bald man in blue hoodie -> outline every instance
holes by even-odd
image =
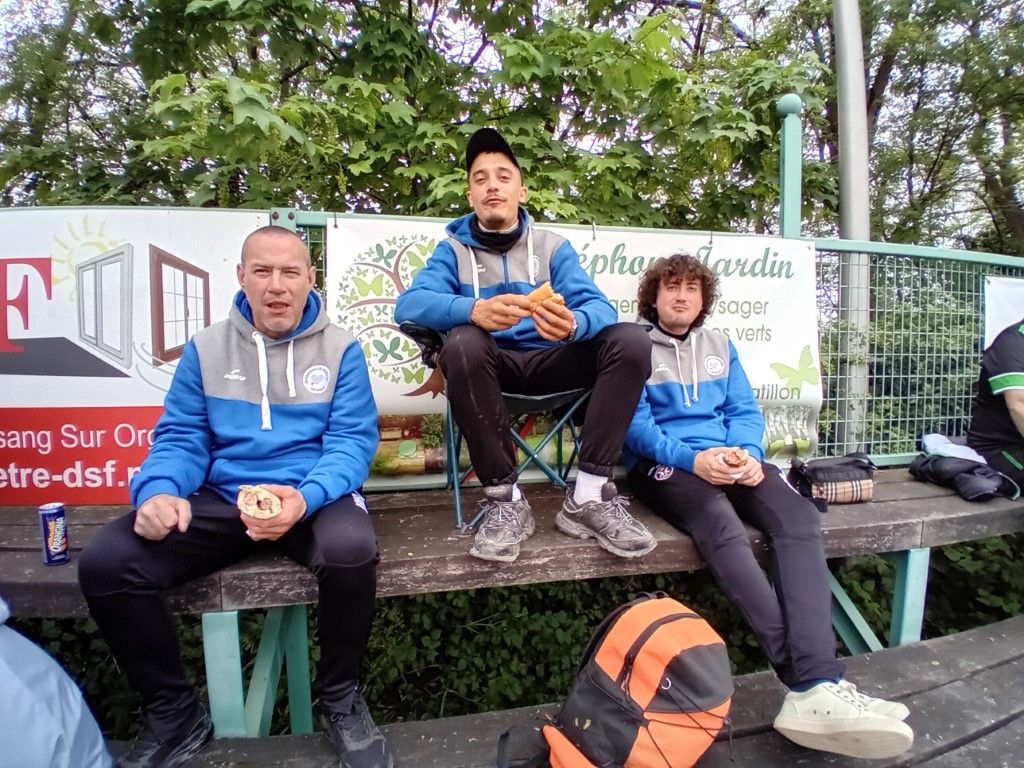
[[[321,658],[317,682],[324,730],[338,750],[343,768],[391,768],[392,758],[359,690],[361,666],[374,610],[378,554],[374,531],[361,490],[378,443],[377,415],[362,349],[351,334],[330,322],[314,286],[315,271],[304,241],[281,227],[265,227],[248,235],[236,273],[240,287],[226,320],[202,330],[187,342],[168,392],[150,453],[130,485],[134,512],[104,526],[85,550],[79,564],[79,579],[91,612],[121,667],[142,697],[144,726],[120,766],[176,766],[203,749],[213,736],[213,726],[182,666],[175,622],[161,592],[226,566],[267,547],[275,547],[311,570],[318,581]],[[240,485],[262,485],[280,501],[281,513],[266,519],[245,515],[237,504]]]

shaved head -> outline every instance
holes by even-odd
[[[283,227],[272,225],[267,225],[256,230],[249,234],[243,242],[241,252],[240,261],[244,266],[247,256],[255,243],[262,242],[264,238],[273,238],[290,239],[298,242],[303,250],[307,267],[312,265],[311,256],[304,240],[297,234]]]

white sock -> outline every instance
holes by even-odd
[[[595,501],[601,502],[601,487],[608,481],[607,477],[591,474],[586,472],[580,471],[577,476],[573,497],[574,501],[578,504]]]
[[[517,483],[512,484],[512,501],[519,501],[523,496],[522,492],[519,487]]]

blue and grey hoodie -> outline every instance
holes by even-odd
[[[267,338],[252,325],[252,311],[242,291],[237,292],[228,319],[201,330],[185,346],[158,423],[150,453],[131,483],[131,499],[136,508],[155,494],[168,493],[185,499],[205,484],[228,501],[235,502],[240,484],[281,484],[296,487],[306,499],[307,515],[359,488],[366,480],[379,437],[376,410],[362,348],[350,333],[330,323],[318,294],[309,293],[300,324],[294,332],[280,339]]]
[[[470,224],[476,214],[469,214],[450,223],[446,230],[449,237],[439,244],[423,269],[416,275],[410,288],[399,296],[395,311],[396,322],[412,321],[441,332],[469,322],[473,305],[478,298],[485,299],[508,293],[525,295],[549,279],[553,289],[564,297],[567,307],[574,312],[577,323],[576,340],[587,340],[617,321],[617,313],[605,296],[581,267],[578,254],[566,239],[549,231],[535,229],[527,212],[520,205],[519,216],[523,232],[518,242],[507,252],[493,251],[474,240]],[[504,349],[526,349],[545,348],[555,344],[538,335],[532,318],[525,318],[510,329],[492,332],[497,344]]]
[[[764,420],[732,342],[722,333],[701,327],[692,329],[684,340],[667,334],[658,327],[650,327],[649,332],[652,342],[652,373],[647,382],[625,440],[623,461],[630,470],[642,456],[658,463],[693,472],[696,454],[710,447],[737,446],[747,449],[753,457],[763,461]]]

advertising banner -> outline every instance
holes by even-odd
[[[636,321],[638,277],[656,258],[685,250],[705,262],[721,279],[721,295],[706,325],[726,333],[735,344],[766,419],[765,447],[770,458],[812,454],[816,446],[816,423],[822,400],[815,294],[815,254],[813,244],[775,237],[707,235],[688,232],[544,225],[567,238],[579,252],[581,263],[618,310],[620,321]],[[385,217],[345,217],[327,227],[327,292],[339,323],[355,332],[363,345],[381,413],[405,415],[445,412],[442,375],[419,364],[419,348],[399,331],[394,319],[395,302],[444,237],[445,222]],[[410,459],[418,450],[415,431],[418,421],[409,418],[403,451]]]
[[[146,455],[163,402],[185,343],[199,330],[226,317],[237,283],[235,269],[244,236],[270,222],[267,212],[190,209],[72,207],[0,210],[4,234],[0,253],[0,505],[36,504],[51,501],[79,504],[128,502],[128,482]],[[771,237],[714,236],[644,230],[551,227],[574,243],[583,264],[627,322],[635,319],[637,277],[653,258],[680,250],[692,251],[722,277],[722,296],[708,325],[726,332],[736,344],[768,422],[765,441],[770,457],[813,452],[821,396],[814,291],[814,251],[808,244]],[[325,298],[331,318],[357,335],[365,353],[381,418],[381,447],[373,469],[381,474],[443,472],[440,416],[445,410],[442,379],[419,363],[418,349],[394,324],[394,302],[443,237],[446,220],[341,215],[327,221]]]
[[[4,238],[0,244],[0,479],[0,505],[34,504],[55,501],[78,504],[128,503],[128,481],[147,454],[152,434],[184,344],[199,330],[223,318],[238,287],[235,272],[242,241],[253,230],[269,223],[268,213],[188,209],[66,208],[0,210]]]

